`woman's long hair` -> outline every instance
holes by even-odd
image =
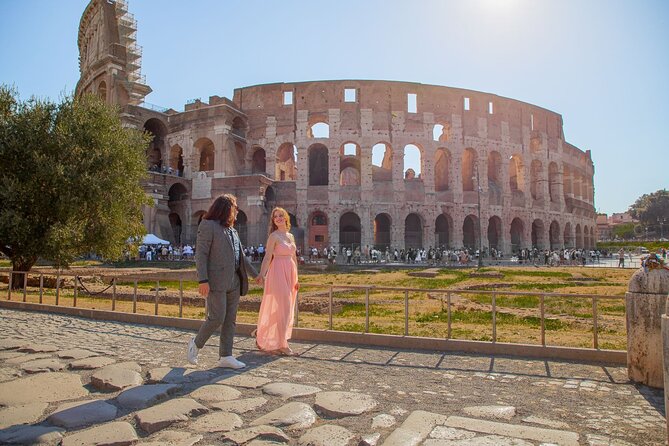
[[[276,212],[283,214],[286,225],[286,230],[290,230],[291,225],[290,221],[290,217],[287,211],[283,208],[279,207],[275,207],[272,211],[270,215],[270,219],[268,235],[277,230],[278,228],[274,223],[274,216]]]
[[[236,196],[229,194],[224,194],[215,199],[208,210],[203,219],[218,221],[223,227],[233,227],[237,215],[232,210],[237,208]]]

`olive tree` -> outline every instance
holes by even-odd
[[[139,184],[146,173],[144,154],[149,141],[148,136],[139,131],[123,127],[117,110],[93,96],[66,97],[58,102],[33,98],[22,102],[15,91],[5,86],[0,86],[0,251],[10,258],[14,271],[29,271],[39,257],[53,262],[60,267],[66,267],[78,256],[92,251],[108,258],[119,258],[129,237],[140,237],[145,231],[142,222],[142,205],[152,203]]]

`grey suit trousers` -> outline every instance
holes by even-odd
[[[207,301],[207,318],[201,326],[195,339],[195,344],[199,349],[203,348],[210,336],[221,326],[220,335],[219,356],[223,357],[232,355],[232,351],[236,324],[237,311],[240,298],[240,283],[239,274],[233,274],[233,282],[228,290],[224,292],[220,291],[210,291]]]

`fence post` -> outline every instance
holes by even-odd
[[[43,280],[44,278],[43,273],[40,273],[40,277],[39,294],[39,303],[42,304],[43,302]]]
[[[492,297],[492,331],[493,329],[492,337],[492,341],[493,343],[497,342],[496,317],[496,292],[493,292]]]
[[[133,313],[136,313],[137,311],[137,296],[138,282],[136,278],[134,281],[133,300]]]
[[[409,309],[408,296],[409,292],[408,289],[405,289],[405,297],[404,301],[405,305],[405,328],[404,332],[405,336],[408,336],[409,330]]]
[[[159,281],[156,281],[156,287],[155,304],[154,315],[158,315],[158,310],[159,292]]]
[[[451,292],[448,292],[447,295],[447,339],[451,339],[451,329],[452,321],[451,316]]]
[[[332,330],[333,328],[333,288],[331,285],[329,288],[329,329]]]
[[[545,334],[545,294],[541,294],[540,299],[540,312],[541,334],[541,340],[542,346],[546,347]]]
[[[179,282],[179,318],[183,318],[183,279],[180,279]]]
[[[26,302],[27,298],[27,284],[28,274],[27,270],[24,274],[23,287],[23,302]]]
[[[366,292],[365,303],[366,309],[365,316],[366,314],[365,327],[365,333],[369,333],[369,307],[370,303],[369,298],[369,287],[366,288]]]
[[[116,301],[116,277],[114,277],[112,281],[112,311],[115,311]]]
[[[11,300],[11,294],[13,278],[13,271],[10,271],[9,273],[8,286],[8,295],[7,300]]]
[[[75,275],[74,280],[73,303],[73,307],[75,308],[77,307],[78,287],[78,277],[79,276]]]
[[[59,305],[60,287],[60,269],[58,273],[57,272],[56,284],[56,288],[55,305],[57,306]]]
[[[598,320],[597,313],[597,297],[593,296],[592,300],[593,312],[593,347],[594,349],[598,349]]]

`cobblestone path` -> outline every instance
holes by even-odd
[[[240,372],[216,368],[218,339],[213,338],[201,352],[199,366],[185,366],[185,345],[192,331],[92,320],[68,316],[0,309],[0,443],[91,444],[191,444],[392,445],[650,445],[665,444],[666,436],[662,391],[628,383],[626,368],[566,362],[419,351],[381,349],[339,345],[293,343],[299,357],[277,357],[256,352],[252,338],[237,337],[235,354],[249,366]]]

